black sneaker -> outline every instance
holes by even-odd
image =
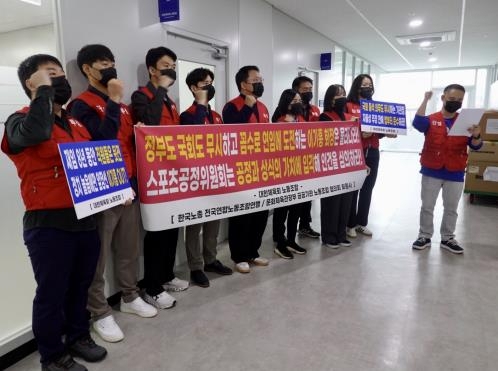
[[[83,359],[88,362],[96,362],[100,361],[106,357],[107,353],[105,348],[96,344],[92,338],[88,335],[83,337],[78,340],[73,344],[68,347],[69,353],[73,356],[79,357]]]
[[[222,264],[219,260],[215,260],[213,263],[207,264],[204,267],[204,271],[209,272],[213,272],[222,275],[229,275],[233,274],[233,270],[230,268]]]
[[[445,241],[441,241],[440,246],[440,247],[449,251],[456,254],[462,254],[464,250],[458,243],[455,239],[451,238],[451,239]]]
[[[351,241],[350,241],[346,239],[345,239],[341,241],[340,240],[339,245],[343,247],[348,247],[352,246],[352,245]]]
[[[431,247],[431,239],[426,238],[422,237],[420,237],[413,243],[412,248],[418,250],[423,250],[426,248]]]
[[[68,354],[64,354],[63,356],[56,360],[52,362],[42,366],[42,371],[88,371],[86,367],[78,363]]]
[[[317,232],[312,229],[310,225],[309,227],[300,228],[297,233],[301,236],[303,236],[311,238],[318,238],[320,237],[320,233]]]
[[[191,276],[191,281],[195,284],[201,287],[206,288],[210,286],[209,280],[208,278],[202,270],[193,270],[195,271],[191,271],[190,278]]]
[[[287,247],[291,252],[296,254],[303,255],[307,253],[307,250],[298,245],[296,242],[292,242],[288,241],[287,243]]]
[[[282,243],[278,243],[274,250],[275,254],[285,259],[293,259],[294,257],[291,251],[287,248],[286,244],[281,242]]]

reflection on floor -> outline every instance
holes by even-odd
[[[195,287],[177,295],[178,303],[175,308],[161,312],[157,318],[143,319],[116,312],[116,317],[127,337],[122,343],[106,344],[110,356],[102,363],[86,365],[91,370],[169,370],[249,370],[253,371],[304,370],[355,370],[496,370],[498,366],[498,262],[497,223],[498,209],[496,200],[470,205],[466,194],[462,198],[456,236],[465,248],[464,256],[455,256],[439,248],[439,234],[434,235],[432,248],[421,252],[412,252],[411,245],[418,232],[420,179],[417,154],[382,153],[380,173],[374,195],[369,227],[375,232],[373,238],[357,237],[352,247],[332,250],[322,247],[318,240],[300,239],[301,244],[309,249],[309,253],[289,261],[277,258],[272,253],[271,225],[267,228],[262,255],[272,259],[269,268],[256,268],[248,275],[235,274],[228,277],[212,277],[211,287],[206,289]],[[39,370],[38,355],[34,354],[11,368],[11,370]],[[314,205],[314,227],[319,228],[319,210],[317,201]],[[220,249],[222,261],[230,263],[225,243]],[[439,200],[435,215],[437,231],[441,218],[441,204]],[[177,275],[186,278],[188,273],[184,267]]]

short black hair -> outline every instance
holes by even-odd
[[[463,91],[461,92],[465,93],[465,89],[462,85],[458,84],[451,84],[447,86],[444,89],[443,93],[445,93],[449,91],[450,90],[454,90],[452,89]]]
[[[310,78],[306,76],[299,76],[295,78],[292,83],[292,89],[296,90],[296,91],[298,90],[300,85],[305,82],[309,82],[309,83],[313,84],[313,80]]]
[[[251,70],[254,70],[258,72],[260,71],[258,67],[253,65],[247,65],[249,66],[244,66],[240,68],[235,77],[238,90],[239,90],[240,93],[241,87],[241,83],[245,81],[248,77]]]
[[[209,75],[213,81],[214,79],[214,73],[210,70],[206,68],[201,67],[195,69],[188,73],[187,77],[186,78],[186,83],[189,89],[191,85],[193,85],[197,86],[198,83],[205,80]]]
[[[55,57],[51,55],[43,54],[37,54],[29,57],[22,61],[19,66],[17,71],[19,80],[20,80],[23,89],[31,100],[31,91],[26,87],[26,82],[39,68],[41,66],[48,63],[53,63],[59,66],[63,69],[61,62]]]
[[[115,63],[115,58],[113,54],[110,49],[106,46],[101,44],[90,44],[85,46],[80,49],[77,55],[77,64],[82,74],[87,77],[83,70],[83,65],[87,64],[91,66],[94,63],[98,61],[104,61],[108,60]]]
[[[287,89],[282,92],[277,107],[272,117],[272,122],[277,122],[280,117],[288,112],[288,106],[290,105],[296,94],[298,95],[300,94],[296,91],[292,89]]]
[[[162,57],[166,56],[170,57],[175,63],[177,60],[177,56],[171,49],[161,46],[160,47],[152,48],[148,50],[145,60],[147,69],[150,67],[152,67],[156,68],[157,63]]]
[[[361,85],[364,78],[369,78],[372,83],[372,88],[374,92],[375,90],[374,85],[372,77],[368,74],[360,74],[353,80],[347,99],[348,102],[352,102],[358,104],[359,102],[359,95],[358,91],[360,90]]]
[[[325,94],[324,99],[324,112],[329,112],[333,111],[332,101],[337,94],[340,88],[341,89],[345,91],[345,90],[343,86],[339,84],[334,84],[329,86]]]

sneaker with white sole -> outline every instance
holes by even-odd
[[[250,271],[250,267],[248,263],[246,262],[240,262],[235,265],[235,270],[236,270],[240,273],[249,273]]]
[[[431,247],[431,239],[423,237],[419,237],[412,245],[412,248],[416,250],[423,250],[427,248]]]
[[[261,257],[257,257],[249,261],[250,264],[252,264],[256,266],[268,266],[269,264],[269,260],[265,258]]]
[[[112,314],[103,318],[93,322],[92,327],[94,330],[104,341],[113,343],[118,342],[124,339],[124,335],[122,331],[118,325],[115,320]]]
[[[163,285],[164,290],[171,292],[178,292],[186,290],[189,286],[189,282],[185,280],[180,279],[176,277],[174,279],[164,284]]]
[[[176,303],[176,299],[165,291],[164,291],[159,294],[154,296],[152,296],[146,293],[144,295],[144,300],[155,307],[161,309],[168,309],[174,307]]]
[[[351,241],[347,240],[348,239],[343,239],[343,240],[339,242],[339,245],[343,247],[348,247],[352,246],[352,245]]]
[[[360,233],[366,236],[372,236],[373,234],[374,233],[365,226],[358,225],[355,229],[356,229],[356,232]]]
[[[348,237],[355,238],[357,237],[357,234],[355,228],[346,228],[346,233]]]
[[[440,244],[440,247],[449,251],[455,254],[461,254],[465,251],[464,250],[455,239],[451,238],[451,239],[444,241],[442,240]]]
[[[334,249],[338,249],[340,246],[338,242],[334,242],[330,241],[331,242],[322,242],[323,246],[324,246],[328,248]]]
[[[126,303],[121,299],[120,307],[120,311],[126,313],[135,314],[139,316],[144,318],[148,318],[153,317],[157,315],[157,309],[153,306],[145,302],[141,297],[137,297],[136,299],[130,302]]]

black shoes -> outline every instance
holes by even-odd
[[[293,253],[297,254],[302,255],[306,254],[307,250],[298,245],[295,241],[287,241],[287,248]]]
[[[229,275],[233,274],[233,270],[226,266],[222,264],[219,260],[215,260],[213,263],[207,264],[204,267],[204,271],[209,272],[213,272],[222,275]]]
[[[431,246],[431,240],[427,238],[421,237],[420,237],[413,243],[412,248],[416,250],[423,250]]]
[[[208,278],[202,270],[193,270],[195,271],[191,271],[191,281],[195,284],[201,287],[206,288],[210,286],[209,280]]]
[[[298,234],[301,236],[303,236],[311,238],[318,238],[320,237],[320,233],[317,232],[312,229],[311,226],[307,226],[309,227],[302,227],[298,230]]]
[[[455,254],[462,254],[464,250],[458,243],[454,238],[445,241],[441,241],[440,246],[440,247],[449,251]]]
[[[287,247],[286,241],[282,241],[278,243],[274,250],[274,253],[284,259],[294,259],[294,257],[292,253]]]
[[[79,357],[83,359],[88,362],[96,362],[100,361],[106,357],[107,353],[105,348],[96,344],[92,338],[88,335],[79,339],[73,344],[68,347],[69,353],[73,356]]]
[[[58,359],[48,364],[42,366],[42,371],[87,371],[86,367],[76,362],[70,355],[66,353]]]

